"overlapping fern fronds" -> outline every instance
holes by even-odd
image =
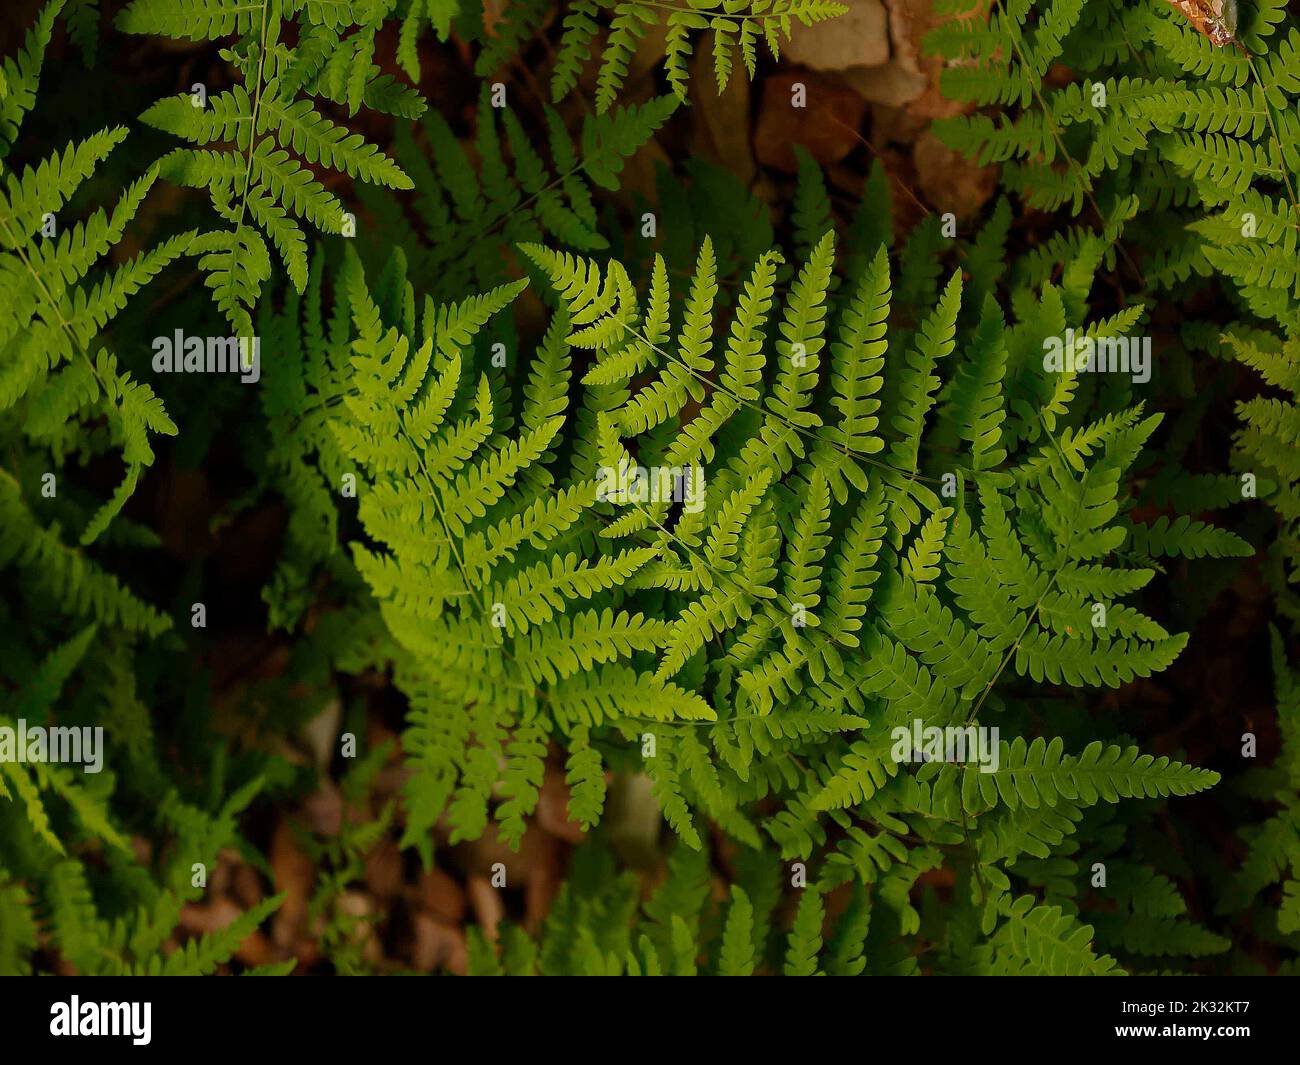
[[[1222,912],[1253,911],[1253,927],[1262,939],[1295,949],[1300,940],[1300,687],[1287,658],[1282,634],[1275,630],[1271,634],[1271,654],[1278,719],[1280,750],[1270,766],[1252,770],[1239,781],[1239,790],[1249,798],[1269,802],[1273,810],[1266,819],[1248,824],[1240,832],[1246,848],[1240,867],[1235,870],[1219,903]],[[1255,737],[1242,736],[1243,743]]]
[[[1053,210],[1068,204],[1075,215],[1092,206],[1104,220],[1128,220],[1129,239],[1146,252],[1140,267],[1148,282],[1166,286],[1214,272],[1235,283],[1250,310],[1294,330],[1297,298],[1296,235],[1300,222],[1300,129],[1293,104],[1300,93],[1300,27],[1278,2],[1244,6],[1236,44],[1217,48],[1168,4],[1050,2],[995,5],[986,22],[976,15],[954,19],[931,34],[927,46],[954,63],[942,74],[945,92],[976,104],[999,106],[937,123],[936,131],[952,146],[984,162],[1001,162],[1006,185],[1032,206]],[[1053,61],[1065,65],[1075,78],[1057,89],[1043,85],[1043,74]]]
[[[944,764],[912,772],[889,755],[895,727],[986,725],[1002,716],[1014,734],[1033,720],[1021,693],[1038,683],[1112,687],[1165,669],[1186,642],[1124,601],[1151,579],[1156,555],[1194,549],[1197,535],[1230,555],[1250,550],[1228,532],[1181,527],[1167,535],[1128,516],[1122,477],[1160,421],[1136,407],[1090,424],[1070,415],[1076,381],[1043,382],[1041,362],[1012,357],[1073,320],[1053,285],[1010,326],[987,297],[969,343],[957,344],[963,285],[950,279],[899,349],[890,326],[891,268],[882,248],[827,313],[836,242],[827,231],[797,267],[785,298],[775,292],[776,252],[753,264],[726,332],[715,332],[716,263],[706,240],[681,305],[659,261],[643,300],[624,269],[531,245],[523,249],[559,295],[558,311],[517,389],[496,381],[483,328],[518,296],[519,282],[458,303],[417,307],[398,260],[372,298],[355,260],[335,284],[351,322],[351,355],[332,426],[342,453],[362,471],[357,496],[367,540],[353,545],[353,561],[378,601],[411,710],[406,843],[427,847],[428,829],[445,814],[455,839],[478,837],[494,817],[505,840],[517,841],[536,802],[548,739],[568,749],[575,818],[594,825],[605,800],[599,764],[648,772],[665,816],[688,847],[699,847],[705,817],[748,846],[773,845],[786,860],[820,861],[823,888],[848,879],[884,884],[893,899],[977,827],[998,871],[1043,848],[1043,810],[1188,794],[1213,784],[1216,774],[1121,747],[1003,740],[1000,771]],[[624,491],[636,466],[696,470],[702,495],[669,500]],[[993,925],[1024,919],[1012,873],[971,880]],[[926,427],[939,404],[956,411],[958,453],[932,448]],[[778,813],[754,819],[754,802],[779,799]],[[1124,322],[1076,323],[1101,336]],[[900,904],[905,933],[915,912]]]
[[[158,544],[157,536],[120,513],[154,458],[153,438],[178,432],[153,389],[131,371],[147,361],[148,343],[115,335],[114,322],[129,305],[144,301],[143,288],[193,248],[195,234],[181,233],[109,265],[159,176],[153,167],[127,187],[116,203],[84,212],[85,189],[128,134],[121,126],[96,131],[29,166],[9,161],[23,146],[20,123],[36,102],[44,56],[63,0],[46,5],[17,56],[5,62],[0,134],[0,422],[6,444],[6,468],[0,471],[0,567],[5,593],[0,599],[6,651],[0,664],[0,726],[99,728],[112,738],[99,746],[100,764],[83,776],[79,766],[27,761],[7,747],[0,763],[0,974],[29,973],[39,952],[85,973],[214,971],[276,904],[273,900],[245,915],[224,933],[196,940],[170,955],[161,949],[176,928],[181,906],[198,894],[190,887],[193,864],[215,865],[218,851],[235,838],[234,818],[257,789],[238,793],[214,814],[185,803],[163,774],[148,713],[135,689],[135,651],[173,628],[172,618],[111,573],[105,560]],[[120,455],[121,481],[106,500],[82,483],[81,467],[103,455]],[[175,850],[156,870],[137,859],[131,837],[146,828]],[[156,809],[153,821],[125,826],[122,810]],[[128,770],[125,783],[110,766]]]
[[[744,863],[724,905],[713,903],[704,856],[680,847],[669,859],[667,876],[642,904],[636,877],[618,869],[608,852],[591,843],[578,852],[573,870],[536,938],[508,923],[491,943],[476,929],[471,931],[469,973],[478,976],[581,974],[591,976],[743,976],[777,974],[795,976],[920,975],[927,960],[908,952],[900,938],[900,920],[889,897],[855,884],[838,916],[829,919],[827,895],[815,886],[790,885],[770,854],[758,854]],[[1123,972],[1115,959],[1094,947],[1094,928],[1062,907],[1038,903],[1028,894],[1006,904],[1004,924],[965,959],[960,971],[968,975],[1112,975]]]
[[[24,464],[31,481],[15,482],[11,473],[3,473],[3,507],[7,519],[0,537],[6,562],[38,563],[72,609],[137,618],[147,630],[157,626],[142,619],[149,613],[77,552],[62,546],[57,529],[39,528],[30,500],[59,498],[59,476],[53,472],[67,456],[81,454],[88,426],[103,420],[106,427],[93,451],[119,448],[126,471],[116,491],[79,524],[80,545],[90,545],[106,531],[136,487],[141,473],[154,459],[150,436],[177,432],[151,387],[123,368],[105,335],[109,324],[152,279],[191,248],[194,234],[178,234],[115,268],[93,273],[122,237],[158,175],[152,169],[132,184],[109,212],[100,208],[83,221],[72,221],[74,197],[128,133],[117,126],[95,132],[35,164],[6,172],[0,195],[0,352],[0,413],[19,427],[32,454],[49,451],[53,465]],[[34,103],[42,57],[62,2],[46,6],[18,58],[5,63],[10,94],[4,99],[6,156],[24,115]],[[63,498],[74,496],[68,483]]]
[[[380,73],[373,62],[374,40],[390,5],[386,3],[320,4],[310,0],[219,0],[197,4],[194,0],[134,0],[117,18],[122,31],[202,41],[236,38],[222,53],[242,78],[232,89],[209,96],[204,85],[152,105],[141,120],[192,144],[169,153],[158,165],[164,177],[179,184],[208,190],[222,226],[199,235],[192,246],[215,300],[238,336],[252,336],[251,310],[271,275],[270,240],[294,286],[301,292],[307,280],[307,241],[301,223],[308,222],[322,234],[355,233],[355,220],[343,202],[323,184],[312,168],[319,167],[391,189],[410,189],[412,180],[377,147],[321,113],[314,99],[341,104],[351,114],[364,107],[412,120],[424,112],[426,104],[417,92]],[[289,44],[288,24],[296,24],[296,42]]]
[[[597,112],[603,114],[613,106],[625,84],[634,52],[651,30],[664,30],[663,69],[672,90],[682,101],[687,99],[691,60],[699,39],[709,35],[713,76],[719,91],[725,89],[740,64],[751,81],[756,75],[760,41],[777,58],[782,44],[799,28],[842,15],[848,8],[834,0],[690,0],[676,5],[645,0],[572,0],[564,12],[550,87],[553,102],[559,102],[577,86],[584,64],[593,56],[599,57],[595,97]],[[516,0],[505,7],[476,63],[476,74],[489,76],[540,30],[549,8],[535,0]]]
[[[950,70],[948,86],[1010,115],[975,114],[946,128],[953,143],[1007,165],[1007,190],[976,234],[951,244],[931,216],[895,248],[882,167],[843,230],[816,165],[802,153],[784,244],[752,191],[701,163],[659,180],[659,234],[621,240],[594,201],[678,105],[694,40],[710,33],[718,85],[800,22],[833,15],[836,4],[807,3],[614,4],[597,81],[597,111],[574,138],[550,110],[546,150],[485,85],[471,151],[425,104],[372,62],[383,21],[399,19],[398,61],[415,78],[424,26],[445,38],[475,12],[447,0],[133,0],[121,28],[226,45],[240,83],[159,101],[144,120],[188,141],[128,189],[118,206],[71,225],[69,202],[124,133],[110,128],[14,175],[0,188],[0,413],[14,462],[0,473],[0,568],[20,574],[0,603],[7,639],[0,688],[29,719],[110,720],[125,738],[105,775],[84,781],[56,766],[0,764],[0,971],[28,971],[53,953],[82,973],[213,972],[279,901],[270,898],[223,932],[164,951],[199,868],[239,841],[235,822],[263,785],[252,766],[274,766],[279,787],[299,772],[260,751],[215,755],[207,800],[176,783],[151,733],[151,710],[208,703],[168,681],[176,660],[152,661],[136,691],[135,654],[172,621],[106,570],[88,548],[156,542],[119,513],[170,422],[154,394],[118,366],[105,326],[147,280],[190,250],[234,331],[266,340],[261,423],[245,438],[256,485],[287,502],[288,529],[267,597],[272,625],[294,630],[324,700],[338,673],[385,672],[408,702],[403,799],[312,852],[327,866],[312,913],[326,914],[400,815],[403,842],[429,863],[435,843],[498,837],[517,849],[540,803],[549,757],[563,758],[571,819],[594,836],[610,832],[616,790],[641,777],[675,840],[666,881],[646,897],[598,838],[583,846],[538,940],[507,926],[495,942],[471,935],[474,972],[1106,974],[1222,953],[1229,943],[1196,920],[1178,890],[1178,861],[1141,832],[1153,812],[1216,785],[1219,775],[1169,746],[1147,754],[1106,700],[1085,696],[1159,675],[1188,645],[1147,591],[1173,558],[1245,558],[1251,546],[1204,515],[1242,498],[1237,474],[1256,477],[1287,523],[1278,572],[1296,538],[1293,162],[1296,30],[1276,3],[1256,7],[1241,28],[1244,54],[1209,53],[1166,12],[1108,2],[1008,3],[935,39],[973,62]],[[1136,400],[1132,380],[1046,370],[1043,349],[1066,335],[1121,339],[1151,325],[1149,300],[1095,312],[1093,282],[1130,241],[1173,220],[1182,236],[1149,248],[1153,287],[1220,272],[1243,314],[1273,321],[1286,340],[1245,325],[1186,334],[1241,359],[1286,395],[1245,402],[1233,474],[1152,469],[1166,421]],[[1232,913],[1265,891],[1264,939],[1288,946],[1298,934],[1291,729],[1296,689],[1278,651],[1283,756],[1247,786],[1281,807],[1245,836],[1248,855],[1231,888]],[[87,284],[160,175],[209,190],[220,228],[170,239]],[[15,141],[60,4],[56,0],[2,76],[0,158]],[[619,107],[628,56],[649,27],[666,20],[669,97]],[[41,475],[108,449],[122,453],[126,479],[106,505],[73,488],[45,499]],[[1014,199],[1096,215],[1015,258],[1008,255]],[[309,259],[305,226],[338,234],[351,212],[320,171],[335,170],[380,189],[357,195],[378,225],[365,247],[324,240]],[[600,32],[600,9],[578,0],[564,22],[553,91],[563,97]],[[539,4],[521,3],[483,39],[481,74],[512,55],[541,22]],[[323,114],[324,103],[400,117],[394,160]],[[898,733],[956,731],[980,758],[898,754]],[[353,924],[330,919],[323,944],[340,971],[362,968]],[[344,778],[344,790],[367,789],[387,753],[377,746]],[[1094,80],[1044,87],[1057,62]],[[1232,214],[1251,215],[1256,247],[1232,236]],[[290,283],[270,302],[273,245]],[[717,906],[710,878],[723,867],[733,880]],[[138,834],[154,846],[147,869],[132,853]],[[1118,76],[1136,48],[1151,70]]]
[[[1242,424],[1236,435],[1242,477],[1275,479],[1278,488],[1268,499],[1280,519],[1279,535],[1272,548],[1273,578],[1271,582],[1279,611],[1295,623],[1300,623],[1300,598],[1295,589],[1300,582],[1300,337],[1280,342],[1267,335],[1250,336],[1227,333],[1224,339],[1236,358],[1256,372],[1273,391],[1238,404],[1237,412]]]
[[[403,206],[378,190],[359,189],[360,198],[389,244],[402,248],[419,289],[437,299],[451,299],[467,291],[488,289],[511,278],[508,249],[520,242],[548,239],[575,250],[594,251],[607,248],[593,192],[616,190],[625,161],[644,146],[678,105],[672,96],[615,108],[606,114],[586,117],[578,137],[571,137],[558,113],[546,107],[546,147],[536,146],[512,109],[492,107],[489,88],[484,87],[477,112],[474,166],[444,117],[432,111],[417,128],[399,126],[394,152],[397,162],[418,181],[413,211],[420,223],[413,227]]]
[[[986,22],[977,16],[955,19],[931,34],[930,47],[955,63],[944,73],[945,89],[977,104],[999,105],[939,123],[938,132],[953,146],[985,162],[1002,162],[1005,184],[1029,204],[1051,210],[1067,204],[1076,215],[1088,207],[1110,242],[1122,236],[1125,272],[1132,273],[1148,297],[1186,299],[1208,281],[1217,281],[1233,305],[1226,322],[1187,322],[1182,329],[1187,352],[1237,356],[1251,366],[1281,368],[1300,329],[1300,93],[1300,24],[1281,2],[1243,5],[1235,42],[1220,48],[1194,29],[1173,5],[1057,2],[996,5]],[[1286,401],[1262,400],[1246,403],[1235,466],[1258,481],[1252,495],[1238,490],[1238,498],[1267,498],[1281,519],[1274,587],[1285,612],[1294,614],[1292,583],[1296,569],[1293,442],[1285,421]],[[1066,85],[1050,89],[1032,74],[1046,61],[1058,62],[1075,75]]]

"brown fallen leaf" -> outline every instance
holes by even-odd
[[[479,839],[457,845],[451,853],[455,865],[465,873],[490,878],[494,871],[493,866],[499,863],[505,867],[510,888],[522,887],[538,869],[545,868],[554,858],[561,843],[535,825],[530,825],[524,833],[518,852],[512,850],[491,831]]]
[[[559,889],[562,877],[561,863],[559,859],[559,847],[551,849],[534,867],[533,873],[525,885],[525,908],[524,927],[531,933],[536,933],[550,910],[551,903]]]
[[[240,861],[239,854],[227,848],[218,853],[216,864],[207,869],[207,880],[204,886],[208,899],[226,895],[230,888],[233,869]]]
[[[416,913],[413,922],[412,966],[418,971],[431,972],[444,969],[456,975],[465,975],[468,965],[467,945],[464,933],[459,929],[442,924],[427,914]]]
[[[273,874],[276,893],[284,893],[285,897],[273,920],[272,935],[276,945],[287,946],[296,940],[305,922],[314,879],[314,867],[310,858],[298,845],[288,821],[281,821],[273,833],[269,858]]]
[[[427,872],[422,872],[411,894],[411,900],[417,906],[427,911],[435,918],[447,924],[456,925],[463,921],[467,904],[464,890],[456,880],[440,869],[435,868]]]
[[[330,837],[337,836],[341,830],[343,817],[343,799],[339,788],[332,781],[323,780],[317,789],[304,801],[299,814],[306,826],[314,835]]]
[[[261,930],[256,930],[243,941],[236,952],[236,957],[244,964],[250,966],[259,966],[268,964],[279,959],[278,953],[269,938]]]
[[[402,892],[402,857],[396,841],[389,836],[378,842],[367,854],[364,859],[366,886],[378,899],[393,899]]]
[[[239,904],[246,909],[251,909],[263,900],[264,894],[260,878],[256,870],[246,863],[240,863],[235,867],[232,877],[232,892]]]
[[[505,915],[505,907],[498,890],[494,888],[488,878],[480,876],[469,876],[466,886],[469,901],[475,912],[476,921],[485,937],[492,942],[496,942],[498,935],[498,927]]]
[[[163,508],[161,536],[164,545],[169,553],[180,559],[191,560],[205,556],[212,549],[212,539],[209,529],[209,524],[214,507],[209,483],[202,471],[178,469],[171,463],[167,468],[160,497]]]
[[[233,899],[224,896],[213,899],[210,903],[190,903],[184,906],[179,917],[179,926],[196,935],[206,935],[223,930],[240,917],[243,911]]]
[[[1236,0],[1166,0],[1188,20],[1196,31],[1207,38],[1215,47],[1223,47],[1236,42],[1237,10]]]

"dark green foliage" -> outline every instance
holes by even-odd
[[[1297,691],[1286,643],[1300,622],[1300,326],[1295,187],[1300,184],[1300,27],[1278,2],[1247,7],[1237,49],[1215,50],[1163,5],[1017,0],[935,30],[946,90],[977,108],[939,126],[948,143],[1002,168],[1002,193],[959,239],[936,214],[905,227],[878,161],[847,210],[807,151],[774,210],[722,166],[670,154],[695,40],[707,33],[718,88],[803,24],[839,13],[838,4],[771,1],[689,5],[511,3],[501,13],[459,0],[131,0],[109,26],[94,1],[52,0],[0,78],[0,574],[0,724],[105,728],[104,770],[0,758],[0,972],[214,973],[283,901],[274,891],[218,934],[177,938],[184,911],[231,852],[267,878],[268,817],[314,865],[305,918],[333,972],[374,972],[369,916],[349,904],[383,847],[427,871],[460,843],[521,847],[557,774],[565,777],[568,817],[586,835],[540,930],[469,928],[468,971],[479,974],[1085,974],[1257,971],[1262,955],[1292,967],[1300,940]],[[1248,771],[1202,736],[1148,729],[1142,700],[1178,690],[1191,640],[1213,638],[1216,595],[1255,567],[1271,595],[1277,734],[1272,756]],[[24,129],[59,22],[89,65],[125,32],[189,42],[230,87],[163,96],[138,118],[167,154],[130,155],[123,125],[63,137],[55,154],[28,160]],[[260,392],[151,377],[150,335],[176,320],[192,332],[261,337]],[[256,616],[221,617],[227,574],[188,539],[252,536],[274,514]],[[478,107],[437,106],[384,69],[421,81],[423,60],[452,37],[472,43]],[[1049,366],[1045,353],[1076,337],[1100,349],[1145,333],[1161,341],[1153,377]],[[177,485],[197,467],[221,482],[221,502],[182,532],[159,519],[148,477]],[[663,94],[624,100],[630,56],[664,22]],[[511,75],[543,33],[558,43],[547,99],[527,98]],[[1226,863],[1198,833],[1206,803],[1239,818],[1239,862]],[[331,830],[285,815],[338,781],[340,815]],[[231,683],[226,655],[264,638],[276,667]],[[1236,416],[1231,454],[1206,457],[1197,435]],[[1226,404],[1235,363],[1260,376],[1265,390]],[[638,854],[626,836],[629,803],[655,821]],[[576,90],[595,55],[591,109]]]

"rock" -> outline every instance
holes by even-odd
[[[884,0],[889,13],[891,40],[897,65],[905,72],[923,75],[924,91],[908,102],[908,109],[918,117],[930,120],[956,115],[971,110],[970,105],[947,98],[940,89],[939,78],[945,62],[939,57],[924,54],[922,44],[924,37],[943,22],[960,18],[984,17],[990,5],[988,0],[979,0],[964,11],[935,15],[933,0]]]
[[[536,815],[537,824],[544,831],[552,836],[572,844],[580,843],[586,835],[580,823],[569,819],[568,807],[570,791],[562,771],[557,767],[548,763],[540,792]]]
[[[900,107],[920,98],[927,88],[927,80],[924,74],[910,71],[900,64],[892,64],[884,66],[869,68],[857,68],[843,72],[842,77],[862,98],[870,102]]]
[[[753,179],[756,169],[749,137],[751,87],[748,78],[742,74],[734,75],[723,93],[719,94],[713,69],[712,45],[714,37],[709,33],[707,47],[701,42],[692,61],[690,93],[695,117],[700,120],[693,124],[692,152],[726,167],[744,184],[748,185]]]
[[[754,136],[755,155],[765,165],[789,173],[798,170],[792,146],[801,144],[822,165],[842,161],[860,142],[858,131],[866,110],[866,103],[855,91],[835,80],[807,69],[775,73],[764,80],[762,101]],[[802,84],[805,96],[805,107],[794,106],[795,90]]]
[[[916,142],[913,156],[919,189],[929,203],[939,212],[950,212],[960,219],[967,219],[975,216],[996,190],[998,172],[996,166],[980,167],[946,146],[928,129]]]
[[[808,26],[794,23],[790,41],[782,47],[782,57],[819,71],[841,71],[853,67],[874,67],[890,62],[890,47],[886,11],[880,0],[839,0],[850,8],[846,14]]]
[[[932,0],[883,0],[887,15],[892,59],[894,63],[909,72],[918,72],[921,68],[921,47],[923,38],[935,21],[932,16]]]

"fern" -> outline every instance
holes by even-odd
[[[647,143],[675,109],[675,99],[666,96],[640,105],[621,106],[604,115],[587,117],[575,142],[557,113],[548,108],[545,115],[550,164],[546,163],[513,110],[494,107],[484,86],[476,117],[477,173],[445,118],[433,111],[422,121],[423,145],[410,128],[399,127],[394,157],[419,183],[413,210],[420,224],[413,228],[403,207],[387,193],[362,187],[358,196],[392,244],[404,249],[413,281],[434,298],[453,298],[471,290],[485,290],[511,278],[502,244],[549,239],[576,250],[593,251],[609,247],[598,220],[597,190],[615,190],[625,162]],[[367,265],[382,267],[382,258]]]
[[[1248,339],[1229,334],[1225,337],[1237,358],[1263,375],[1266,382],[1282,394],[1282,399],[1272,395],[1242,402],[1237,406],[1242,425],[1236,436],[1244,478],[1254,479],[1256,491],[1263,495],[1259,480],[1272,481],[1278,486],[1268,499],[1282,523],[1279,535],[1271,553],[1274,573],[1273,586],[1279,609],[1294,621],[1300,618],[1300,601],[1293,589],[1300,580],[1300,470],[1296,461],[1296,423],[1300,390],[1300,343],[1292,340],[1279,344],[1273,340],[1266,349]]]
[[[363,106],[411,118],[424,112],[424,100],[377,72],[372,60],[374,37],[386,10],[319,5],[306,0],[263,0],[251,5],[228,0],[202,5],[186,0],[134,0],[118,17],[118,27],[128,33],[158,34],[198,41],[238,37],[222,54],[237,70],[243,82],[208,99],[205,87],[157,102],[140,119],[193,145],[172,151],[158,163],[162,176],[180,185],[207,189],[223,226],[199,234],[192,245],[215,301],[238,336],[253,336],[251,311],[272,271],[268,237],[293,285],[301,292],[307,281],[307,244],[300,220],[311,223],[319,232],[337,234],[356,226],[344,204],[321,183],[308,164],[392,189],[411,189],[411,178],[374,146],[317,111],[313,97],[345,105],[350,115]],[[287,21],[297,22],[297,44],[283,43]]]
[[[355,259],[338,276],[334,321],[350,318],[349,363],[333,362],[341,413],[329,421],[342,458],[360,469],[359,514],[370,543],[353,545],[353,562],[377,599],[402,689],[411,697],[405,842],[423,847],[427,828],[446,813],[456,839],[477,836],[494,816],[504,841],[516,844],[535,802],[547,738],[573,750],[573,782],[594,780],[603,755],[623,764],[640,747],[663,814],[688,847],[700,848],[705,817],[758,847],[766,836],[788,858],[811,858],[829,842],[815,823],[818,808],[849,812],[854,831],[826,857],[825,884],[850,876],[885,884],[941,858],[954,819],[989,819],[998,840],[1024,821],[1012,859],[1031,843],[1043,795],[1072,804],[1188,794],[1212,785],[1217,775],[1096,743],[1072,761],[1056,742],[1041,769],[1043,741],[1004,743],[1001,775],[932,765],[913,775],[889,760],[890,729],[914,718],[942,726],[989,711],[988,688],[1002,672],[1076,686],[1112,685],[1165,668],[1184,643],[1118,600],[1154,560],[1145,525],[1124,518],[1119,477],[1159,422],[1139,413],[1077,430],[1094,442],[1067,462],[1058,442],[999,430],[1006,454],[993,462],[985,446],[958,473],[974,489],[950,507],[935,490],[926,424],[944,390],[935,348],[958,328],[960,289],[952,282],[921,330],[892,401],[906,416],[875,406],[849,367],[826,373],[819,352],[858,353],[866,299],[889,302],[888,260],[879,256],[839,316],[824,309],[835,251],[832,236],[819,240],[779,306],[771,289],[771,258],[756,263],[728,338],[713,336],[714,257],[702,247],[675,343],[663,332],[673,318],[671,287],[660,263],[644,306],[624,270],[529,244],[524,250],[562,297],[526,383],[495,382],[484,329],[521,291],[517,283],[453,305],[427,304],[419,320],[400,256],[384,272],[382,301],[371,296]],[[708,494],[702,510],[599,491],[603,470],[628,470],[638,464],[700,465]],[[1007,409],[984,340],[950,379],[982,381],[981,410]],[[572,445],[562,444],[573,360],[592,351]],[[844,445],[870,409],[889,443],[869,454]],[[1057,628],[1084,615],[1100,589],[1112,623],[1086,635]],[[726,951],[728,969],[746,970],[743,904]],[[783,806],[754,825],[744,807],[765,794]],[[582,822],[597,823],[600,789],[576,799]],[[1159,534],[1161,548],[1198,552],[1193,538]],[[773,775],[791,752],[808,768],[790,777]],[[902,816],[922,845],[898,842]],[[598,950],[583,963],[606,969],[615,962]],[[675,440],[658,429],[678,422],[691,431]],[[1125,566],[1105,561],[1130,538]],[[993,336],[988,305],[975,330]],[[704,433],[683,413],[695,402]]]
[[[191,244],[191,233],[174,237],[88,282],[88,274],[120,240],[156,177],[152,171],[131,186],[110,214],[98,209],[86,222],[66,223],[67,208],[75,193],[125,136],[125,129],[102,130],[33,166],[8,174],[0,199],[0,270],[6,279],[0,326],[5,368],[0,373],[0,402],[8,422],[19,425],[26,440],[16,444],[26,484],[7,472],[0,473],[0,553],[5,565],[22,568],[66,610],[155,635],[171,622],[135,597],[82,551],[64,544],[60,524],[39,518],[31,501],[58,498],[62,462],[78,432],[102,418],[107,426],[98,449],[120,448],[125,472],[117,491],[91,511],[69,477],[63,484],[64,497],[73,496],[80,548],[89,547],[105,533],[154,459],[150,434],[174,435],[177,430],[149,385],[122,369],[102,332],[133,296]],[[40,57],[61,4],[48,5],[29,37],[20,63],[11,69],[13,87],[29,96],[35,93]],[[9,112],[16,123],[22,112]]]
[[[800,149],[790,188],[675,156],[691,72],[711,60],[718,90],[803,26],[842,10],[807,0],[681,7],[629,2],[519,3],[130,0],[106,33],[157,34],[227,69],[232,85],[158,100],[141,119],[181,144],[142,174],[130,172],[126,126],[87,131],[41,161],[21,134],[60,15],[85,63],[106,61],[95,0],[53,0],[0,73],[0,428],[6,459],[0,474],[0,754],[20,722],[107,731],[103,771],[0,758],[0,971],[106,974],[286,973],[314,957],[340,974],[441,967],[481,974],[1090,974],[1290,968],[1300,928],[1292,679],[1284,650],[1297,610],[1296,209],[1300,29],[1281,3],[1249,6],[1229,48],[1212,45],[1168,5],[1015,0],[938,25],[929,46],[944,57],[943,87],[972,108],[938,125],[943,140],[1002,173],[1003,195],[959,238],[935,215],[906,228],[892,216],[890,174],[873,163],[856,204]],[[1160,729],[1162,694],[1181,692],[1223,590],[1255,586],[1255,543],[1268,543],[1258,565],[1276,604],[1277,752],[1267,767],[1235,775],[1176,710]],[[467,955],[388,957],[419,887],[378,883],[408,848],[431,875],[443,849],[533,851],[538,831],[578,843],[542,919],[538,882],[526,884],[527,929],[497,918],[474,871]],[[140,339],[158,316],[205,306],[200,278],[232,330],[273,351],[253,407],[214,390],[144,384]],[[188,934],[204,878],[235,856],[257,880],[281,869],[288,833],[315,870],[307,895],[291,894],[267,965],[248,961],[284,897],[256,892],[221,932]],[[1156,379],[1047,362],[1073,340],[1103,353],[1142,331],[1157,340]],[[385,68],[419,82],[424,61],[482,79],[477,110],[437,87],[438,111]],[[1213,788],[1212,801],[1245,826],[1229,862],[1183,800]],[[199,231],[178,232],[158,180],[205,190]],[[631,86],[632,54],[662,37],[664,97]],[[238,596],[261,583],[270,637],[255,641]],[[595,114],[530,101],[540,69],[554,103],[591,88]],[[1239,399],[1232,457],[1214,455],[1225,395]],[[406,716],[399,743],[377,741],[380,707]],[[174,623],[205,600],[214,625]],[[657,137],[655,172],[628,163]],[[257,852],[271,822],[273,864]],[[284,819],[300,802],[312,829]]]
[[[697,870],[680,852],[670,858],[668,877],[638,906],[636,880],[625,873],[616,877],[612,857],[592,843],[578,852],[576,873],[565,886],[537,941],[515,926],[506,926],[495,944],[476,934],[470,934],[470,975],[529,975],[554,971],[584,975],[691,975],[748,976],[774,971],[767,961],[778,943],[784,942],[787,975],[862,972],[862,954],[872,913],[870,902],[861,897],[836,921],[826,922],[824,903],[815,888],[799,892],[798,913],[783,936],[771,926],[779,896],[773,893],[760,902],[738,884],[733,886],[716,933],[703,932],[698,918],[704,897],[692,898],[692,908],[683,907],[683,891]],[[823,943],[823,932],[829,924],[829,938]],[[691,924],[680,914],[696,915]]]
[[[675,6],[647,3],[636,0],[618,0],[610,5],[610,26],[601,48],[596,90],[597,113],[604,113],[613,105],[626,80],[633,51],[651,27],[663,26],[666,34],[664,72],[674,92],[680,99],[686,99],[691,57],[698,34],[711,32],[712,69],[719,93],[725,88],[734,74],[736,54],[750,79],[756,75],[758,42],[763,41],[774,56],[779,57],[782,38],[788,39],[795,25],[808,26],[844,13],[848,8],[828,0],[729,0],[701,5]],[[590,54],[599,24],[597,5],[586,0],[575,5],[564,21],[551,87],[552,99],[558,102],[575,86],[581,61]]]
[[[1248,824],[1241,833],[1246,849],[1240,867],[1234,872],[1220,901],[1220,909],[1231,913],[1259,904],[1264,912],[1257,924],[1263,936],[1282,943],[1299,931],[1296,907],[1297,879],[1300,875],[1300,822],[1297,818],[1297,714],[1297,690],[1295,679],[1286,660],[1282,638],[1275,628],[1270,635],[1281,749],[1271,768],[1251,770],[1240,782],[1243,793],[1275,801],[1275,812],[1264,821]]]

